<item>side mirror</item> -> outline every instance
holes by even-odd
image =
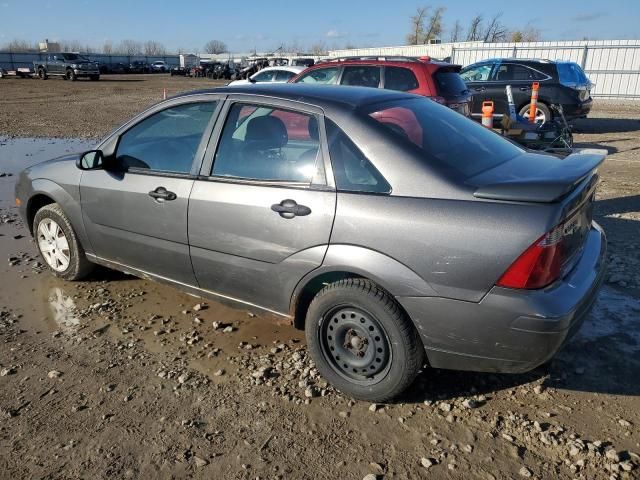
[[[81,170],[93,170],[100,169],[104,168],[104,153],[100,150],[91,150],[84,153],[80,156],[76,162],[76,166]]]
[[[251,83],[256,83],[256,80],[255,79],[251,77],[247,77],[247,80]]]

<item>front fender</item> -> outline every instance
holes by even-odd
[[[89,241],[82,218],[79,190],[79,186],[67,187],[72,191],[69,191],[57,183],[51,180],[42,178],[32,179],[30,191],[26,192],[28,200],[26,207],[25,218],[30,210],[32,201],[39,195],[44,195],[58,203],[68,218],[82,246],[87,253],[92,254],[93,250]],[[28,225],[29,230],[32,231],[32,225]]]

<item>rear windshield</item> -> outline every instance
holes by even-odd
[[[523,153],[523,150],[490,130],[454,111],[428,99],[418,98],[379,103],[368,107],[362,112],[393,133],[398,140],[405,143],[418,151],[424,161],[442,168],[450,174],[467,179],[501,164]]]
[[[438,91],[437,94],[444,97],[460,95],[466,93],[467,87],[458,72],[440,69],[434,75],[434,77]]]
[[[590,83],[584,72],[581,67],[577,64],[572,62],[568,62],[564,63],[558,63],[557,66],[559,78],[560,83],[567,85],[586,85]]]

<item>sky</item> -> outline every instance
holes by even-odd
[[[410,19],[418,6],[446,6],[443,41],[448,40],[448,31],[458,18],[465,27],[474,15],[482,13],[486,17],[502,12],[502,21],[512,29],[523,28],[529,23],[540,30],[544,40],[616,39],[640,39],[640,0],[558,0],[518,1],[470,0],[448,1],[392,0],[230,0],[223,2],[208,0],[0,0],[0,46],[14,39],[23,39],[31,42],[64,40],[81,42],[99,49],[107,40],[116,43],[123,39],[160,41],[170,51],[202,52],[206,42],[213,39],[223,40],[232,52],[270,51],[282,44],[307,47],[322,42],[327,48],[341,48],[346,45],[365,46],[403,45],[410,26]]]

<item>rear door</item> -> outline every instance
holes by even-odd
[[[198,102],[195,97],[186,102],[179,100],[147,116],[129,127],[119,136],[115,150],[107,160],[110,165],[108,169],[84,171],[81,179],[80,190],[84,224],[95,254],[100,258],[188,285],[196,284],[190,260],[187,233],[187,211],[189,196],[206,147],[218,102],[210,96],[202,96]]]
[[[343,67],[343,70],[340,81],[340,85],[351,86],[357,86],[375,88],[381,88],[382,84],[381,79],[382,78],[380,66],[368,65],[348,65]]]
[[[321,265],[328,245],[335,211],[336,195],[332,180],[328,182],[325,167],[327,157],[321,111],[309,106],[267,99],[246,101],[247,97],[239,96],[227,101],[224,120],[218,121],[200,177],[195,182],[189,204],[189,238],[192,262],[200,287],[212,293],[281,313],[287,313],[291,294],[298,281],[308,272]]]
[[[461,70],[460,75],[470,90],[473,96],[472,105],[472,113],[475,117],[481,114],[482,103],[487,100],[493,100],[492,96],[490,83],[494,62],[483,62],[466,67]]]
[[[506,93],[506,86],[511,84],[514,101],[517,114],[520,106],[530,103],[530,100],[533,82],[544,80],[547,76],[538,71],[521,64],[508,62],[502,62],[495,67],[493,74],[493,81],[489,83],[493,86],[488,89],[494,99],[495,114],[508,114],[508,101]]]

